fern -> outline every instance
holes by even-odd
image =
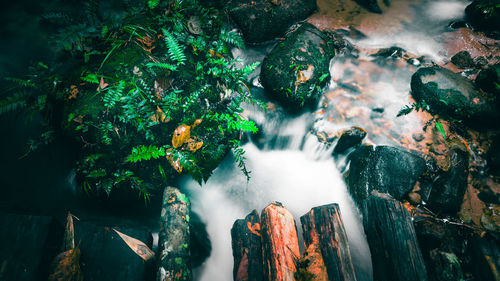
[[[123,93],[123,89],[124,90],[126,85],[125,81],[121,80],[122,81],[119,81],[117,85],[113,87],[108,87],[105,92],[103,96],[103,100],[104,104],[107,108],[113,108],[116,104],[122,97]]]
[[[243,49],[245,48],[245,44],[244,41],[240,35],[233,31],[229,31],[225,29],[222,29],[220,35],[220,39],[226,43],[232,46],[238,48]]]
[[[134,163],[143,161],[144,160],[157,159],[166,155],[165,150],[163,147],[159,147],[152,145],[147,146],[145,145],[141,145],[133,148],[132,149],[131,153],[127,159],[128,160],[125,161]]]
[[[163,28],[164,40],[168,49],[168,53],[171,60],[177,62],[177,65],[183,65],[186,60],[186,56],[183,52],[183,48],[179,45],[179,43],[175,37],[170,32]]]
[[[169,70],[171,71],[175,71],[177,70],[177,66],[167,63],[156,63],[151,62],[146,64],[146,66],[150,68],[157,67],[163,69]]]
[[[26,92],[17,92],[12,96],[0,101],[0,114],[3,114],[15,111],[26,108],[27,106],[26,100],[30,95],[30,93]]]

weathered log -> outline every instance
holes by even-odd
[[[475,280],[487,281],[500,281],[500,241],[492,236],[487,235],[482,238],[478,236],[473,238],[470,244],[469,251],[471,256],[472,266],[474,273]]]
[[[320,249],[321,255],[329,280],[345,280],[354,281],[356,280],[347,238],[340,213],[338,204],[330,204],[312,208],[306,215],[300,218],[302,225],[304,241],[308,250],[314,245],[312,248]]]
[[[37,216],[1,213],[0,211],[0,280],[7,281],[13,280],[17,281],[46,280],[49,274],[48,270],[52,260],[59,251],[63,233],[62,226],[58,225],[52,217],[44,216]]]
[[[262,248],[261,244],[260,223],[260,219],[256,209],[243,219],[236,220],[231,230],[232,245],[234,261],[233,278],[237,281],[241,280],[256,281],[264,280],[263,271]]]
[[[159,264],[157,275],[157,281],[171,281],[175,280],[186,281],[192,279],[190,252],[190,230],[189,226],[190,214],[190,203],[188,197],[173,187],[168,187],[164,190],[159,237],[159,247],[158,252],[159,256],[158,260]]]
[[[295,263],[300,257],[296,225],[292,215],[288,210],[284,208],[282,204],[278,202],[274,202],[267,206],[261,213],[261,228],[264,268],[264,276],[265,280],[280,281],[286,281],[295,280],[294,273],[297,271]]]
[[[114,281],[148,280],[153,265],[151,260],[146,261],[131,248],[116,231],[142,241],[150,248],[152,245],[152,236],[150,231],[144,227],[135,225],[131,225],[129,221],[121,221],[114,218],[104,222],[76,220],[74,222],[74,227],[75,243],[81,251],[81,268],[85,281],[99,281],[103,280]]]
[[[424,263],[410,215],[400,202],[388,197],[376,196],[371,195],[364,201],[362,209],[363,215],[363,223],[371,253],[374,273],[374,281],[384,281],[388,280],[397,281],[423,281],[427,280],[427,275]]]

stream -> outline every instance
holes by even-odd
[[[318,0],[319,11],[307,20],[320,28],[341,28],[355,26],[367,36],[347,38],[362,51],[358,55],[340,55],[332,59],[330,66],[332,80],[316,109],[298,116],[287,115],[277,104],[269,103],[267,111],[250,106],[245,109],[246,116],[257,124],[260,130],[257,136],[244,136],[246,165],[252,176],[248,181],[229,155],[203,186],[185,177],[181,182],[181,188],[189,192],[192,202],[192,208],[206,224],[212,246],[211,255],[202,266],[195,270],[195,280],[232,280],[233,263],[230,230],[235,220],[243,218],[254,209],[260,211],[273,201],[279,201],[294,215],[300,240],[302,235],[299,218],[313,207],[338,202],[347,234],[358,281],[372,281],[371,260],[359,213],[347,191],[342,174],[345,170],[345,157],[341,155],[332,156],[333,144],[323,139],[319,135],[330,137],[351,126],[360,126],[368,132],[368,143],[413,147],[411,135],[421,131],[424,123],[415,113],[396,118],[397,112],[409,103],[410,77],[421,63],[430,60],[441,63],[450,56],[442,33],[454,31],[446,26],[449,22],[462,19],[464,8],[470,1],[392,1],[391,7],[383,7],[383,15],[370,14],[363,10],[358,17],[346,17],[344,23],[329,14],[338,10],[338,3],[330,0]],[[401,63],[396,56],[382,57],[371,56],[377,49],[398,46],[419,58],[408,63]],[[273,46],[259,46],[233,52],[247,63],[262,60]],[[252,81],[254,95],[262,97],[262,90],[256,73]]]

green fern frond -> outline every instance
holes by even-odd
[[[141,145],[139,146],[133,147],[130,155],[129,156],[126,161],[134,163],[143,161],[144,160],[157,159],[166,155],[165,153],[165,149],[161,147],[159,147],[152,145],[147,146],[145,145]]]
[[[177,70],[177,66],[167,63],[156,63],[151,62],[146,64],[146,66],[150,68],[157,67],[163,69],[172,70],[170,71],[175,71]]]
[[[183,52],[183,48],[182,48],[177,40],[168,30],[164,29],[163,28],[164,40],[168,49],[168,53],[170,58],[171,59],[176,62],[177,62],[177,65],[183,65],[186,60],[186,56]]]
[[[27,98],[29,97],[30,93],[26,92],[18,92],[12,96],[0,101],[0,114],[4,114],[22,109],[27,107]]]
[[[37,88],[36,84],[29,80],[25,79],[16,78],[10,77],[8,77],[3,79],[14,83],[18,86],[24,88],[33,88],[33,89]]]
[[[113,108],[120,99],[122,98],[123,94],[123,89],[124,91],[126,85],[125,81],[121,80],[122,81],[119,81],[117,85],[113,87],[108,87],[105,92],[102,98],[103,98],[104,105],[108,108]]]
[[[240,35],[233,31],[229,31],[225,29],[222,29],[220,35],[220,39],[226,43],[234,47],[243,49],[245,48],[245,44],[243,39]]]

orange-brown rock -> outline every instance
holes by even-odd
[[[300,256],[296,226],[293,216],[288,210],[284,208],[282,204],[278,202],[274,202],[269,205],[262,211],[261,224],[261,228],[264,268],[264,276],[266,280],[281,281],[288,281],[295,280],[294,274],[297,270],[296,263]]]

